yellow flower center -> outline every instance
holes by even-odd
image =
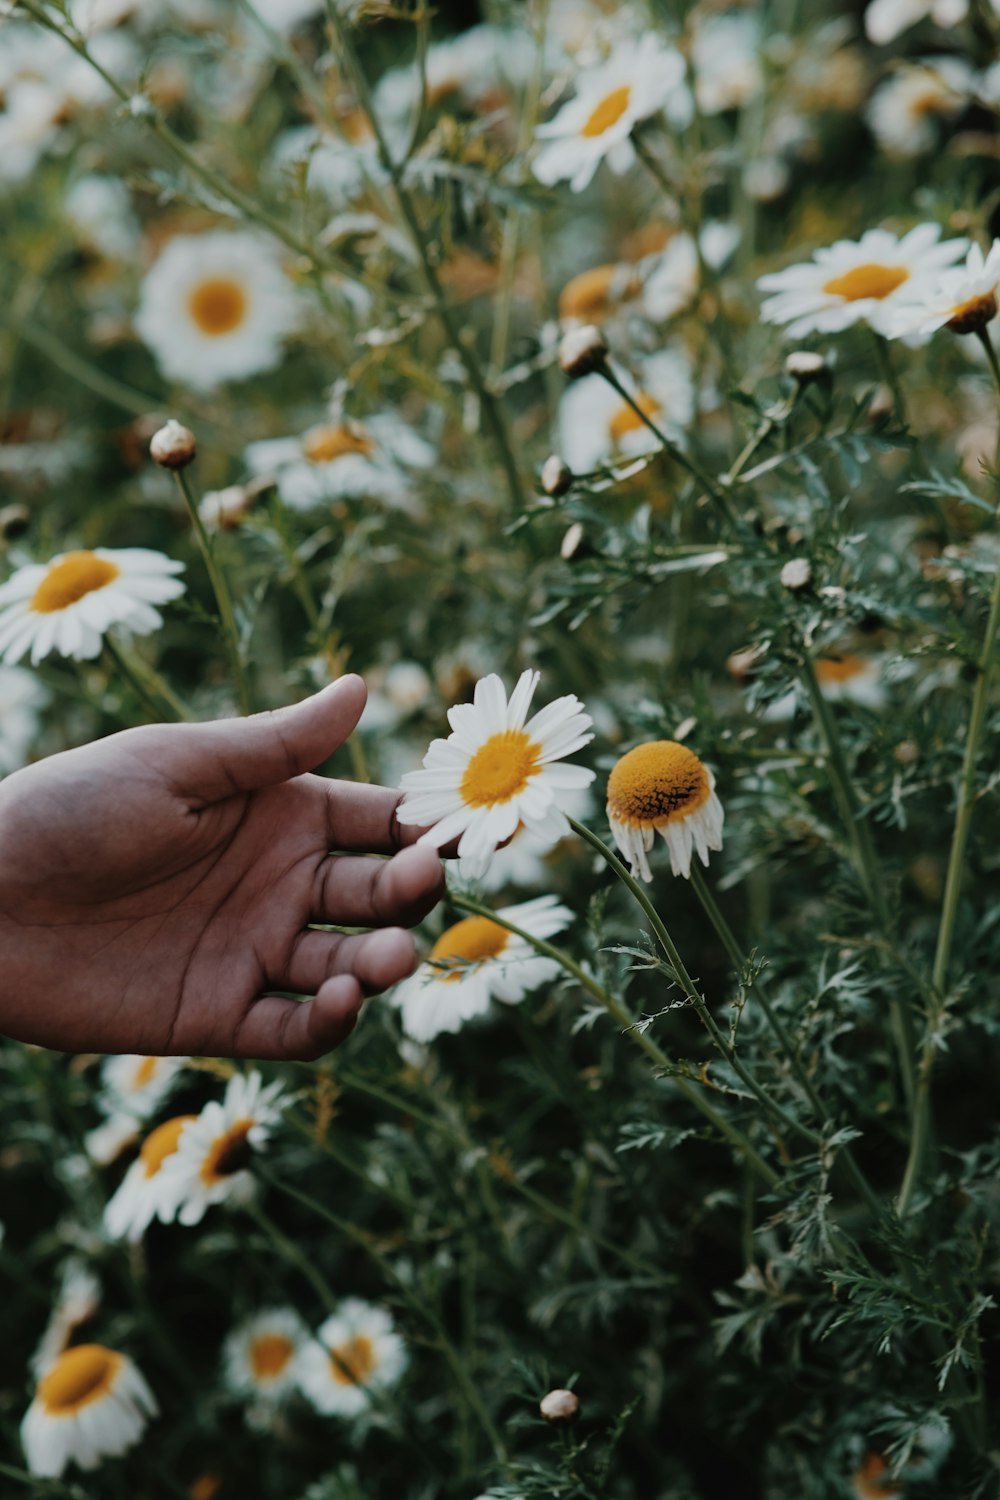
[[[160,1058],[155,1056],[145,1056],[138,1064],[133,1074],[131,1086],[134,1090],[140,1090],[152,1082],[159,1068]]]
[[[366,1382],[373,1372],[376,1364],[374,1348],[371,1340],[365,1336],[359,1335],[331,1351],[330,1364],[334,1380],[340,1384],[351,1385]]]
[[[558,309],[561,319],[577,319],[590,322],[604,318],[613,305],[636,295],[641,285],[635,272],[614,262],[594,267],[577,275],[566,284],[559,297]]]
[[[910,272],[902,267],[889,267],[867,262],[827,282],[821,287],[824,292],[850,302],[867,299],[883,300],[909,279]]]
[[[855,655],[847,654],[842,656],[818,658],[815,664],[816,675],[821,684],[840,683],[853,679],[866,671],[868,664],[865,658]]]
[[[508,930],[484,917],[474,916],[465,919],[447,929],[437,941],[431,952],[429,962],[438,966],[438,978],[446,982],[457,980],[471,966],[497,957],[506,948],[511,936]]]
[[[248,1118],[237,1122],[212,1144],[200,1168],[200,1175],[205,1185],[209,1187],[247,1167],[252,1157],[252,1149],[247,1138],[255,1122]]]
[[[643,428],[644,424],[636,411],[629,405],[623,404],[612,416],[609,426],[610,435],[616,444],[620,444],[625,436]],[[647,416],[655,419],[660,410],[659,402],[645,392],[639,392],[634,397],[635,402]]]
[[[524,731],[506,730],[493,735],[473,754],[463,776],[460,791],[464,803],[471,807],[492,806],[508,802],[524,790],[539,768],[542,747],[531,740]]]
[[[854,1491],[859,1500],[888,1500],[902,1494],[902,1490],[889,1479],[889,1465],[883,1457],[876,1453],[868,1453],[854,1477],[853,1484]]]
[[[275,1380],[283,1372],[294,1354],[294,1346],[292,1341],[286,1334],[272,1333],[258,1336],[252,1340],[249,1352],[250,1364],[255,1378],[261,1381]]]
[[[147,1137],[141,1146],[139,1156],[144,1165],[146,1178],[151,1178],[159,1171],[165,1159],[176,1152],[182,1130],[187,1123],[197,1118],[193,1115],[183,1115],[169,1120],[156,1127]]]
[[[214,1500],[222,1487],[222,1477],[213,1473],[206,1473],[195,1479],[190,1486],[189,1493],[191,1500]]]
[[[998,315],[998,300],[995,288],[990,291],[974,297],[954,306],[951,311],[951,316],[946,326],[952,331],[959,334],[971,333],[983,328]]]
[[[190,295],[188,304],[190,315],[201,332],[211,337],[222,336],[232,332],[243,322],[247,309],[247,298],[244,288],[236,281],[223,277],[214,277],[201,282]]]
[[[631,85],[622,85],[605,96],[591,113],[579,133],[586,138],[599,137],[614,125],[627,110],[631,97]]]
[[[88,1344],[76,1346],[63,1353],[39,1383],[37,1396],[49,1415],[65,1416],[73,1415],[84,1406],[105,1396],[110,1389],[122,1364],[122,1356],[100,1345]]]
[[[373,444],[359,424],[333,426],[329,425],[318,427],[307,434],[303,442],[303,451],[310,462],[318,464],[331,462],[347,454],[358,454],[366,456],[372,452]]]
[[[681,819],[694,812],[706,802],[711,794],[708,772],[702,762],[690,749],[675,741],[654,741],[637,747],[621,758],[614,767],[608,781],[607,806],[609,817],[628,826],[661,827],[672,819]]]
[[[32,597],[30,608],[33,612],[45,614],[64,610],[90,593],[104,588],[120,576],[120,569],[114,564],[97,556],[91,551],[81,550],[68,553],[59,561],[51,565]]]

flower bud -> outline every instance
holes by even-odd
[[[586,325],[567,332],[561,341],[559,357],[562,370],[571,380],[602,370],[607,362],[608,348],[602,332],[595,325]]]
[[[583,525],[576,521],[568,529],[562,539],[560,547],[560,557],[565,561],[570,561],[580,550],[584,535]]]
[[[789,353],[785,361],[785,371],[801,388],[817,382],[828,381],[831,377],[831,371],[824,357],[812,351],[798,350]]]
[[[578,1414],[580,1407],[579,1399],[573,1391],[565,1389],[555,1389],[546,1394],[540,1403],[539,1411],[544,1419],[552,1423],[566,1423],[572,1421]]]
[[[558,454],[552,454],[546,460],[541,469],[541,487],[544,493],[554,498],[562,497],[571,488],[574,476],[570,468]]]
[[[0,509],[0,539],[7,541],[15,540],[23,535],[27,530],[30,524],[30,513],[26,506],[19,504],[10,504]]]
[[[171,419],[153,435],[150,444],[150,455],[160,466],[173,470],[183,469],[193,461],[198,450],[194,433],[175,420]]]
[[[808,588],[812,579],[812,570],[809,561],[804,558],[794,558],[785,563],[781,570],[780,579],[782,586],[792,592],[800,592]]]

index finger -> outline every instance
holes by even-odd
[[[424,830],[419,827],[399,823],[396,814],[405,794],[400,790],[386,787],[310,776],[308,780],[321,789],[325,800],[328,848],[336,851],[390,855],[416,843]],[[437,851],[443,857],[455,857],[457,841]]]

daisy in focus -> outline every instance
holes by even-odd
[[[74,1462],[83,1470],[94,1470],[104,1458],[118,1456],[134,1446],[159,1408],[141,1372],[127,1356],[98,1344],[78,1345],[64,1352],[39,1381],[35,1396],[21,1424],[21,1439],[30,1472],[57,1479]]]
[[[327,1319],[301,1354],[298,1371],[300,1387],[319,1412],[347,1417],[357,1416],[367,1408],[369,1401],[367,1393],[385,1390],[396,1384],[407,1366],[406,1345],[395,1331],[392,1318],[386,1311],[356,1298],[343,1300],[334,1316]]]
[[[251,1399],[255,1403],[270,1407],[297,1390],[297,1362],[307,1337],[306,1330],[297,1313],[288,1308],[261,1311],[232,1331],[226,1341],[223,1358],[226,1385],[235,1393]]]
[[[894,330],[897,336],[930,334],[944,327],[957,334],[979,333],[997,316],[1000,281],[1000,240],[995,240],[986,255],[975,242],[970,248],[964,265],[943,272],[933,286],[929,287],[922,302],[900,313]]]
[[[556,977],[560,971],[558,962],[538,954],[528,942],[489,918],[473,915],[453,925],[439,937],[424,965],[394,991],[393,1002],[400,1008],[403,1030],[414,1041],[427,1042],[443,1032],[457,1033],[467,1021],[487,1014],[493,1000],[516,1005],[532,990]],[[546,896],[497,910],[498,916],[538,938],[547,939],[563,931],[573,921],[573,913],[552,896]]]
[[[31,564],[21,568],[0,587],[0,661],[13,665],[28,654],[34,664],[53,653],[81,661],[98,657],[104,635],[112,626],[122,626],[134,634],[149,634],[163,624],[158,607],[181,596],[186,588],[177,576],[184,566],[158,552],[140,548],[98,549],[66,552],[46,564]]]
[[[160,1124],[145,1137],[137,1158],[130,1166],[119,1186],[105,1208],[104,1227],[109,1238],[116,1240],[125,1238],[132,1242],[138,1241],[155,1218],[170,1223],[176,1210],[175,1196],[164,1179],[163,1166],[176,1153],[183,1129],[196,1120],[197,1116],[185,1115],[172,1118]]]
[[[171,1089],[178,1073],[185,1067],[188,1059],[180,1057],[165,1057],[123,1054],[106,1058],[102,1066],[102,1079],[108,1114],[125,1113],[143,1119],[153,1114]]]
[[[459,704],[447,712],[452,734],[432,742],[424,758],[423,769],[404,775],[400,783],[405,795],[396,814],[399,822],[428,828],[418,842],[438,849],[458,838],[458,854],[485,867],[499,845],[512,836],[520,822],[543,838],[564,836],[570,828],[558,806],[560,793],[585,788],[595,774],[584,767],[556,764],[590,743],[592,721],[575,695],[561,696],[526,720],[540,674],[529,669],[521,675],[508,701],[501,679],[494,673],[476,682],[473,704]]]
[[[65,1265],[59,1291],[48,1324],[31,1361],[31,1367],[36,1379],[40,1379],[75,1341],[81,1328],[95,1317],[101,1302],[101,1288],[98,1279],[86,1265],[76,1259]]]
[[[575,193],[587,187],[604,159],[616,175],[629,170],[636,158],[630,136],[636,124],[664,110],[673,125],[682,128],[690,122],[693,104],[685,79],[685,63],[680,53],[649,36],[623,43],[603,62],[578,77],[576,94],[551,121],[536,128],[536,137],[549,143],[538,153],[533,166],[534,176],[548,187],[566,179]]]
[[[368,417],[364,423],[345,419],[325,421],[294,437],[260,440],[249,445],[244,456],[255,480],[273,479],[283,502],[291,509],[304,512],[339,499],[376,499],[395,506],[405,506],[412,497],[408,470],[426,470],[435,462],[435,450],[398,416],[384,414]]]
[[[135,324],[138,335],[152,351],[164,375],[194,390],[207,391],[227,380],[242,379],[275,366],[281,360],[283,340],[300,322],[297,297],[272,247],[251,233],[219,230],[196,235],[178,235],[171,239],[143,281]]]
[[[632,459],[656,451],[662,444],[631,405],[598,373],[571,382],[561,397],[558,417],[561,455],[574,473],[588,473],[610,462]],[[659,352],[644,361],[639,371],[639,384],[625,372],[619,372],[619,378],[641,410],[677,444],[682,444],[696,407],[693,374],[688,357],[680,348]]]
[[[672,873],[689,879],[693,852],[708,866],[710,851],[721,851],[724,811],[716,794],[714,774],[687,746],[669,739],[639,745],[619,759],[609,776],[606,809],[615,843],[629,861],[632,875],[651,882],[652,874],[647,857],[657,833],[667,842]]]
[[[279,1081],[265,1085],[261,1073],[255,1072],[245,1075],[234,1075],[229,1081],[223,1101],[210,1101],[198,1116],[189,1122],[179,1134],[176,1150],[163,1162],[162,1175],[165,1210],[187,1227],[198,1224],[209,1207],[223,1203],[247,1203],[255,1192],[255,1181],[249,1169],[254,1153],[264,1147],[288,1100]]]
[[[966,253],[969,242],[964,238],[941,242],[939,225],[921,224],[900,238],[883,229],[868,230],[858,242],[843,240],[815,252],[812,261],[761,277],[756,285],[771,294],[760,308],[763,321],[788,325],[785,332],[793,339],[812,332],[833,333],[862,322],[883,336],[891,338],[898,314],[921,300],[931,282]]]

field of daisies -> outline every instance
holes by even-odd
[[[0,8],[0,775],[135,725],[232,717],[295,702],[349,671],[369,685],[362,725],[321,771],[400,789],[399,823],[448,853],[448,896],[418,930],[419,968],[366,1008],[344,1047],[309,1062],[71,1054],[0,1042],[0,1493],[88,1500],[888,1500],[1000,1496],[1000,770],[1000,471],[1000,0],[482,0],[7,0]]]

